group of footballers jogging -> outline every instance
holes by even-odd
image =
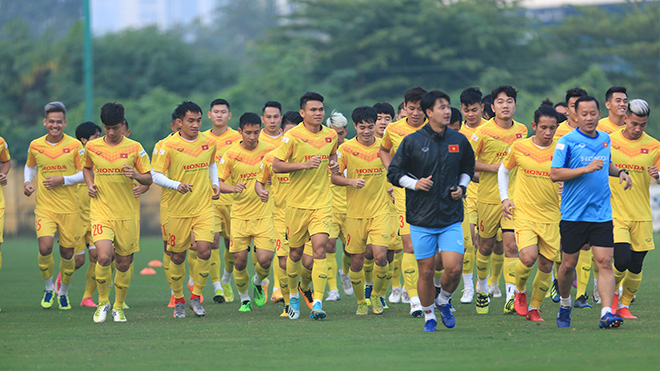
[[[209,278],[213,286],[215,303],[233,302],[232,278],[244,313],[267,303],[271,265],[274,279],[271,301],[284,303],[283,317],[299,319],[302,299],[314,320],[326,318],[322,301],[340,300],[337,283],[339,277],[345,294],[357,297],[357,315],[382,314],[387,307],[385,296],[391,284],[390,303],[409,302],[411,317],[425,317],[424,331],[436,331],[436,307],[446,328],[455,327],[451,297],[463,279],[462,304],[476,303],[477,314],[488,314],[491,297],[502,296],[497,283],[503,274],[506,285],[505,313],[516,313],[532,321],[543,321],[539,310],[545,296],[560,304],[557,326],[570,327],[571,309],[588,307],[586,289],[593,261],[595,279],[593,303],[601,302],[600,328],[619,327],[624,319],[635,318],[628,309],[641,282],[643,257],[654,248],[649,193],[650,178],[659,179],[660,143],[644,133],[650,113],[648,104],[639,98],[628,102],[626,88],[613,86],[605,95],[609,117],[602,119],[598,101],[581,88],[567,90],[565,103],[540,105],[530,125],[536,134],[528,138],[528,127],[513,120],[518,92],[510,86],[500,86],[485,97],[474,87],[462,91],[459,110],[452,109],[449,95],[416,87],[406,90],[398,115],[389,103],[358,107],[351,114],[357,136],[345,141],[348,119],[334,111],[325,124],[324,96],[310,91],[300,97],[299,110],[283,114],[280,102],[268,101],[260,115],[248,112],[240,116],[237,131],[227,125],[232,117],[228,100],[216,99],[208,107],[212,128],[201,133],[203,110],[187,100],[173,110],[169,134],[155,145],[151,160],[141,144],[128,138],[130,131],[122,104],[108,103],[101,108],[102,129],[90,121],[77,126],[75,139],[65,134],[66,108],[60,101],[46,104],[43,121],[47,134],[30,142],[24,173],[24,195],[36,193],[35,226],[39,246],[38,263],[45,286],[41,307],[71,309],[68,292],[74,271],[84,265],[86,247],[90,255],[82,306],[97,307],[92,320],[103,323],[110,311],[115,322],[125,322],[126,297],[133,273],[133,254],[139,251],[140,197],[154,183],[162,187],[160,216],[164,250],[163,260],[174,318],[186,318],[184,287],[186,260],[189,268],[189,308],[196,317],[205,316],[202,293]],[[0,137],[0,184],[6,185],[10,162],[7,144]],[[53,246],[56,234],[60,248],[60,273],[54,282]],[[535,263],[539,262],[529,303],[525,287]],[[343,241],[342,268],[337,267],[336,239]],[[569,295],[574,278],[578,286],[575,304]],[[4,198],[0,197],[0,222],[4,222]],[[248,277],[248,261],[253,264],[255,275]],[[110,305],[110,287],[115,289],[115,302]],[[473,266],[477,267],[477,283],[473,281]],[[91,299],[98,289],[98,305]]]

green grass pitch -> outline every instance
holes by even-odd
[[[135,272],[128,296],[127,323],[114,323],[110,315],[106,323],[96,324],[92,321],[93,309],[79,307],[84,284],[84,267],[75,273],[70,292],[73,310],[61,312],[55,304],[49,311],[40,307],[43,285],[37,265],[36,238],[7,239],[2,245],[3,263],[0,279],[0,369],[87,369],[92,367],[128,369],[165,368],[224,368],[228,367],[282,369],[365,369],[438,369],[442,368],[469,369],[552,369],[575,367],[590,369],[649,368],[657,365],[660,324],[660,273],[656,268],[660,263],[657,252],[647,255],[643,282],[631,310],[639,319],[626,321],[620,329],[598,330],[599,308],[573,310],[572,328],[558,329],[555,322],[558,306],[547,299],[542,306],[544,323],[534,324],[516,315],[502,315],[504,298],[493,299],[489,315],[478,316],[473,305],[460,305],[460,291],[455,298],[457,326],[448,330],[439,324],[437,333],[422,333],[423,320],[410,318],[408,304],[393,304],[382,316],[355,317],[356,299],[342,294],[342,301],[324,304],[329,317],[323,321],[310,320],[304,303],[300,320],[294,321],[279,317],[283,306],[269,303],[248,313],[238,313],[239,302],[218,304],[212,302],[212,286],[208,283],[205,291],[207,316],[196,319],[187,308],[188,319],[174,320],[168,307],[169,290],[161,267],[154,276],[143,276],[138,273],[150,260],[162,258],[162,242],[156,238],[142,238],[140,251],[135,257]],[[59,258],[56,252],[56,271],[59,265]]]

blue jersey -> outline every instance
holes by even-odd
[[[573,169],[586,166],[596,159],[603,159],[603,166],[600,170],[577,177],[564,183],[561,201],[561,219],[567,221],[594,222],[604,222],[612,220],[612,210],[610,201],[609,174],[609,165],[611,161],[610,144],[610,135],[597,130],[597,136],[592,138],[583,133],[578,129],[570,132],[559,139],[555,149],[551,167],[556,168],[568,168]]]

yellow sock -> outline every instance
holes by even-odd
[[[554,262],[553,267],[554,272],[554,276],[557,277],[557,275],[559,268],[561,264],[561,262]]]
[[[72,277],[75,270],[75,261],[73,257],[68,260],[61,258],[60,267],[59,267],[61,275],[61,280],[62,284],[66,284],[67,285],[71,283]]]
[[[173,291],[175,298],[179,299],[184,297],[183,292],[184,281],[185,272],[185,268],[184,264],[176,264],[171,260],[170,266],[171,288]]]
[[[210,259],[203,260],[205,259],[198,258],[195,264],[195,271],[193,276],[194,284],[192,294],[201,296],[207,280],[209,276],[209,269],[211,264]]]
[[[516,284],[516,265],[519,261],[519,258],[516,257],[512,258],[505,257],[504,262],[504,273],[505,271],[504,277],[505,283],[512,284]]]
[[[300,274],[302,266],[302,261],[293,262],[288,256],[287,258],[286,267],[286,271],[288,279],[288,286],[290,294],[294,296],[298,294],[297,288],[300,281]]]
[[[89,263],[86,273],[86,283],[83,298],[84,299],[93,297],[94,292],[96,289],[96,279],[95,275],[96,263]]]
[[[188,250],[188,255],[187,259],[189,271],[189,277],[194,279],[195,273],[196,265],[198,258],[197,252],[193,250]]]
[[[38,253],[38,263],[41,273],[42,279],[47,280],[53,277],[54,261],[52,254],[44,256]]]
[[[363,268],[364,272],[364,276],[365,284],[373,284],[373,278],[374,260],[372,259],[365,259]]]
[[[387,276],[388,276],[389,266],[387,263],[385,266],[374,265],[373,273],[374,277],[374,285],[372,293],[372,297],[377,296],[385,296],[388,285],[387,286],[388,281]]]
[[[440,270],[438,270],[436,269],[434,273],[434,278],[439,279],[441,279],[444,272],[444,269]]]
[[[327,274],[328,270],[327,265],[327,258],[322,259],[314,259],[314,262],[312,274],[312,279],[314,286],[314,300],[323,300],[326,287],[327,283]]]
[[[626,275],[627,270],[626,270],[622,272],[617,270],[613,263],[613,271],[615,279],[615,292],[621,285],[621,283]]]
[[[417,263],[413,253],[404,253],[402,261],[402,268],[404,279],[404,287],[408,292],[410,298],[418,296],[417,288],[418,274],[417,267]]]
[[[278,265],[275,270],[278,274],[279,278],[279,284],[285,305],[289,305],[290,299],[289,283],[288,280],[287,272]]]
[[[389,287],[393,277],[394,266],[394,262],[388,262],[388,268],[386,280],[387,280],[385,288],[385,290],[386,292],[388,287]]]
[[[235,259],[234,258],[233,253],[229,253],[228,249],[224,249],[224,260],[225,264],[224,268],[225,272],[230,273],[230,274],[233,272],[234,268],[234,263]]]
[[[240,293],[244,293],[248,291],[248,282],[249,278],[247,268],[240,270],[234,268],[234,279],[237,289]]]
[[[132,276],[132,270],[129,268],[126,272],[122,272],[117,270],[114,281],[115,295],[115,300],[113,308],[122,308],[126,298]]]
[[[364,274],[364,270],[360,270],[359,272],[354,272],[349,269],[349,275],[354,291],[356,298],[358,303],[365,303],[365,293]]]
[[[221,273],[220,275],[221,268],[221,260],[220,256],[219,249],[211,249],[211,254],[209,259],[210,263],[209,268],[209,273],[212,283],[219,282],[221,281]]]
[[[114,260],[110,263],[111,272],[111,276],[113,276],[114,277],[116,269],[116,264]]]
[[[535,278],[533,282],[533,288],[530,303],[531,307],[540,309],[543,300],[551,285],[551,273],[545,273],[539,270],[538,269]]]
[[[171,258],[168,254],[164,253],[163,258],[163,267],[166,278],[169,286],[171,287],[171,275],[170,270]]]
[[[491,270],[489,278],[487,284],[490,286],[497,284],[498,285],[503,272],[504,258],[503,254],[499,255],[494,253],[493,252],[491,262]]]
[[[514,266],[515,274],[515,281],[516,289],[520,292],[526,291],[526,285],[532,270],[532,267],[525,266],[522,262],[518,260]],[[538,278],[538,273],[537,276]]]
[[[345,254],[342,254],[342,270],[344,274],[348,274],[350,269],[351,261],[352,260],[351,257]]]
[[[577,285],[576,298],[579,298],[581,296],[586,295],[586,288],[588,283],[591,270],[592,253],[591,250],[580,250],[578,260],[576,267],[577,281]]]
[[[306,267],[302,266],[300,276],[301,274],[300,286],[303,291],[305,291],[309,290],[309,286],[312,281],[312,274],[313,276],[312,270],[307,269]]]
[[[280,284],[280,270],[274,267],[273,268],[273,290],[277,289],[281,289]],[[276,256],[273,264],[279,264],[278,258]]]
[[[465,251],[464,255],[463,264],[462,274],[473,274],[474,270],[474,266],[476,250],[474,246],[470,243],[465,245]],[[471,237],[469,240],[471,241]]]
[[[270,272],[270,268],[267,269],[262,267],[260,263],[257,261],[255,268],[255,271],[258,278],[263,281],[264,280],[269,276]]]
[[[403,252],[398,252],[400,253],[395,253],[393,261],[392,283],[392,287],[401,287],[402,283],[401,279],[402,277],[402,272],[401,268],[403,256]]]
[[[595,279],[598,279],[599,271],[597,264],[592,260],[592,266],[593,274]]]
[[[620,301],[621,305],[629,306],[641,283],[642,277],[642,272],[635,274],[628,271],[623,281],[623,290]]]
[[[258,261],[256,253],[256,247],[254,246],[251,247],[251,252],[250,252],[252,260],[253,265],[256,269],[256,267]]]
[[[487,278],[489,273],[489,268],[490,264],[493,254],[486,256],[482,255],[479,251],[476,251],[475,258],[476,256],[476,262],[477,274],[478,278],[482,280]]]
[[[102,266],[97,262],[95,269],[95,275],[97,284],[97,288],[99,293],[99,302],[109,302],[109,285],[112,278],[112,272],[110,266]]]
[[[326,253],[327,277],[328,287],[330,291],[337,290],[337,268],[336,253]]]

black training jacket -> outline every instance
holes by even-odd
[[[416,180],[432,175],[433,187],[428,191],[413,191],[406,188],[406,218],[408,223],[417,226],[431,228],[439,228],[463,221],[463,200],[452,200],[450,188],[457,186],[459,174],[466,173],[471,179],[474,174],[475,159],[473,150],[465,136],[447,127],[444,135],[434,132],[428,124],[416,132],[409,135],[404,138],[389,166],[387,175],[388,179],[394,186],[401,187],[399,181],[405,174]]]

